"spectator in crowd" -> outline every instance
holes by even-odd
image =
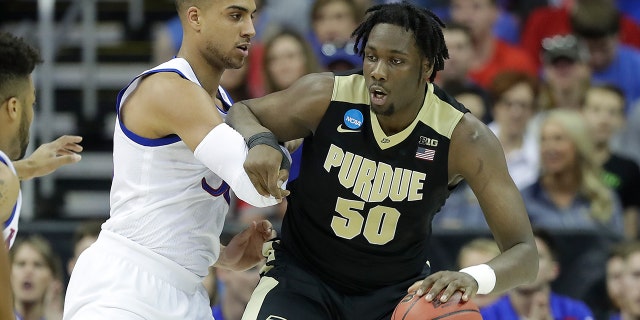
[[[467,26],[471,31],[474,48],[474,56],[473,61],[469,75],[476,83],[485,88],[489,87],[495,76],[502,71],[507,70],[517,70],[527,72],[533,76],[537,76],[537,69],[532,59],[519,47],[512,46],[497,38],[493,32],[493,27],[498,16],[499,9],[497,4],[497,0],[451,0],[451,17],[453,21]]]
[[[533,283],[519,286],[513,289],[494,303],[481,309],[482,319],[489,320],[518,319],[564,319],[593,320],[593,314],[587,305],[582,301],[558,294],[553,291],[551,285],[560,273],[560,265],[555,240],[548,231],[537,229],[534,234],[539,256],[539,266],[537,278]]]
[[[608,318],[612,320],[619,316],[620,312],[624,303],[624,297],[626,293],[624,289],[624,274],[625,270],[624,259],[626,249],[628,244],[626,241],[613,247],[607,260],[606,267],[606,276],[605,280],[606,286],[607,299],[611,306],[610,313]]]
[[[18,238],[10,253],[12,270],[11,277],[11,286],[15,296],[14,306],[17,319],[24,320],[62,320],[63,295],[62,278],[62,268],[59,258],[53,251],[49,242],[39,235],[32,235],[26,238]]]
[[[640,213],[640,168],[635,162],[612,151],[610,147],[610,142],[623,126],[624,120],[624,109],[625,101],[624,96],[620,89],[612,85],[600,85],[592,87],[587,91],[582,111],[595,145],[595,149],[592,157],[597,164],[603,166],[604,172],[604,183],[615,191],[620,199],[624,212],[624,218],[625,234],[627,238],[632,239],[636,238],[638,234],[638,217]]]
[[[449,54],[449,59],[445,59],[444,69],[438,73],[434,83],[444,88],[448,82],[455,82],[464,84],[471,83],[469,72],[474,59],[474,50],[471,32],[467,26],[453,22],[447,24],[447,27],[442,30]]]
[[[461,103],[477,118],[487,123],[491,117],[488,111],[488,100],[487,93],[481,87],[468,83],[462,83],[455,81],[445,83],[442,88],[452,96],[459,102]]]
[[[637,138],[640,137],[640,101],[637,101],[633,107],[631,113],[626,116],[626,125],[619,136],[617,140],[613,142],[612,148],[614,151],[629,158],[634,160],[640,166],[640,139]]]
[[[358,68],[362,66],[362,59],[355,52],[354,43],[351,34],[359,24],[363,13],[354,0],[316,0],[313,5],[311,11],[311,22],[312,30],[309,35],[308,39],[313,47],[322,67],[326,70],[334,71]]]
[[[73,256],[69,260],[67,264],[67,271],[69,275],[72,273],[73,269],[78,258],[83,251],[96,241],[101,230],[101,226],[104,221],[102,220],[87,220],[78,225],[75,230],[73,236]]]
[[[572,35],[558,36],[543,39],[541,57],[542,55],[541,85],[539,99],[540,110],[544,111],[556,108],[563,108],[579,110],[583,101],[585,92],[590,85],[591,73],[585,59],[587,59],[585,49],[580,46],[576,37]]]
[[[583,3],[577,7],[576,12],[572,15],[571,22],[572,27],[579,40],[584,43],[588,51],[588,62],[592,71],[592,84],[603,83],[614,84],[624,92],[626,103],[625,114],[629,114],[631,105],[640,97],[640,78],[637,73],[640,68],[640,51],[620,43],[619,35],[620,29],[620,16],[617,10],[609,0],[591,0]],[[640,31],[637,31],[636,36],[640,35]]]
[[[460,269],[488,262],[500,254],[500,249],[494,240],[482,237],[483,238],[476,238],[464,244],[460,249],[457,258],[457,264]],[[491,294],[478,294],[471,300],[481,308],[490,305],[503,295],[501,294],[489,293]]]
[[[542,121],[540,142],[541,174],[536,182],[521,192],[533,227],[542,227],[550,230],[593,231],[617,239],[623,236],[623,226],[622,211],[617,195],[602,182],[601,175],[602,169],[593,159],[594,145],[585,122],[579,112],[565,109],[557,109],[549,112]]]
[[[535,9],[529,16],[525,22],[521,37],[521,45],[531,57],[537,65],[541,64],[539,53],[542,49],[542,40],[551,37],[558,35],[565,35],[573,33],[574,31],[571,21],[572,17],[580,14],[584,9],[580,7],[584,4],[589,5],[594,2],[600,2],[607,7],[607,11],[615,10],[621,17],[617,21],[620,41],[628,45],[640,48],[640,29],[639,25],[623,13],[627,11],[618,12],[613,4],[613,0],[576,0],[572,1],[565,1],[565,3],[573,3],[573,5],[565,5],[557,6],[551,5]]]
[[[290,29],[282,29],[267,39],[264,44],[264,50],[262,64],[262,72],[265,78],[265,85],[266,93],[270,93],[286,89],[296,80],[304,75],[311,73],[320,71],[318,61],[312,49],[304,37],[295,31]]]
[[[530,129],[530,123],[537,110],[537,102],[538,84],[537,79],[523,72],[513,71],[507,71],[498,74],[494,79],[489,89],[493,103],[492,114],[494,121],[488,126],[499,139],[505,154],[510,175],[520,190],[534,183],[538,176],[539,166],[539,152],[538,141]]]
[[[619,320],[631,320],[640,318],[640,242],[636,241],[630,243],[625,251],[624,260],[624,273],[622,282],[624,286],[622,297],[623,301]]]

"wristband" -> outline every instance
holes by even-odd
[[[480,264],[461,269],[459,272],[467,273],[471,276],[477,281],[478,285],[478,294],[486,294],[491,293],[495,286],[496,282],[496,277],[495,272],[489,265],[485,264]]]
[[[289,170],[291,166],[291,163],[289,159],[290,156],[281,148],[276,137],[273,133],[269,132],[261,132],[254,135],[247,139],[247,143],[248,149],[250,149],[257,145],[262,144],[270,146],[275,149],[281,152],[282,156],[281,169]]]

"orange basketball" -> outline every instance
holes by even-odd
[[[443,303],[439,301],[439,294],[433,301],[429,302],[424,299],[424,296],[420,297],[411,293],[405,296],[397,305],[392,315],[391,320],[430,320],[434,319],[443,320],[482,320],[482,317],[476,304],[471,301],[465,302],[461,301],[462,295],[461,291],[456,291],[447,302]]]

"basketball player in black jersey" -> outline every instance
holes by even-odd
[[[288,208],[282,225],[281,238],[264,251],[267,256],[267,266],[242,319],[389,319],[395,306],[408,290],[432,300],[440,291],[444,302],[457,290],[464,291],[463,299],[468,300],[477,293],[501,292],[535,279],[538,265],[536,248],[522,199],[508,172],[499,142],[487,127],[460,104],[431,83],[448,55],[442,34],[442,22],[430,12],[405,2],[375,6],[369,9],[366,20],[353,32],[364,60],[363,70],[341,75],[330,73],[311,74],[300,79],[288,89],[233,105],[227,119],[247,140],[266,139],[286,141],[304,137],[300,176],[289,184]],[[444,271],[429,275],[429,241],[432,219],[451,191],[462,179],[466,180],[478,198],[501,252],[499,256],[487,263],[459,271]],[[275,192],[281,155],[276,149],[266,145],[258,145],[250,149],[245,167],[257,189],[264,194]]]

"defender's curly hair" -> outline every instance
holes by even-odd
[[[360,24],[352,34],[356,39],[353,50],[363,57],[364,51],[359,49],[366,46],[370,33],[374,26],[378,24],[385,23],[399,26],[413,32],[416,44],[423,55],[429,59],[433,68],[433,72],[429,80],[434,81],[437,71],[442,70],[444,66],[444,60],[449,58],[448,50],[446,46],[442,30],[446,26],[439,17],[429,10],[413,5],[408,2],[404,1],[400,3],[383,4],[370,7],[366,12],[366,20]]]
[[[25,42],[24,40],[6,32],[0,32],[0,98],[4,99],[16,95],[16,91],[20,82],[29,78],[36,65],[42,62],[39,52],[34,48]]]

